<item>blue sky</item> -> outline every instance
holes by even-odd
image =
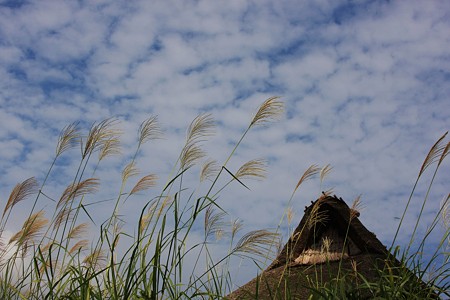
[[[247,230],[276,227],[298,180],[310,164],[332,165],[333,169],[322,189],[334,188],[334,193],[350,202],[361,193],[364,207],[360,220],[386,244],[391,240],[421,164],[431,146],[450,126],[450,2],[442,1],[113,1],[0,1],[0,200],[4,203],[15,184],[31,176],[42,180],[53,158],[59,130],[75,120],[84,126],[114,116],[122,122],[124,160],[114,158],[105,162],[100,171],[104,193],[119,180],[123,161],[133,153],[138,125],[149,116],[157,115],[165,132],[165,139],[154,142],[140,152],[139,165],[143,173],[157,173],[164,182],[182,147],[187,126],[198,113],[211,112],[219,125],[216,134],[206,145],[210,155],[220,162],[224,160],[250,121],[259,104],[272,95],[280,96],[287,106],[284,118],[269,127],[252,131],[229,165],[234,170],[250,159],[264,157],[270,159],[267,180],[247,182],[251,192],[236,186],[221,197],[220,201],[231,217],[243,219]],[[425,229],[442,200],[448,195],[449,168],[448,161],[438,175],[426,210]],[[317,179],[301,187],[292,204],[297,222],[302,218],[303,208],[319,195],[321,188]],[[419,187],[410,213],[405,222],[405,232],[411,231],[426,188],[426,179]],[[63,187],[57,175],[49,185],[48,193],[56,198]],[[66,176],[75,164],[70,157],[61,162],[57,171]],[[123,212],[142,207],[142,201],[127,205]],[[21,203],[21,209],[26,210],[28,203]]]

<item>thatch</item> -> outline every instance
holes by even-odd
[[[307,299],[311,292],[311,284],[329,282],[339,274],[354,274],[355,283],[361,278],[356,275],[356,271],[370,281],[376,280],[379,274],[376,270],[375,265],[381,266],[389,254],[385,246],[378,240],[374,234],[365,228],[358,218],[359,212],[353,210],[340,198],[325,195],[305,208],[305,214],[290,239],[276,258],[263,273],[226,297],[230,299],[255,299],[256,294],[258,299],[284,299],[287,290],[292,299]]]

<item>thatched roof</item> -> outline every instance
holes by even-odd
[[[297,265],[306,265],[321,262],[318,252],[327,253],[332,256],[336,253],[348,257],[363,253],[378,254],[383,255],[387,254],[387,248],[378,240],[374,234],[365,228],[358,218],[359,212],[351,210],[344,200],[335,196],[324,196],[313,202],[310,206],[305,208],[305,213],[300,223],[287,243],[281,252],[274,261],[268,268],[268,271],[287,264],[290,266]],[[339,256],[331,260],[340,260]],[[345,248],[343,246],[344,239],[346,243]],[[331,242],[331,246],[326,244]]]
[[[344,271],[351,272],[355,270],[369,280],[377,279],[378,273],[374,268],[375,264],[383,263],[388,254],[386,247],[358,220],[359,212],[353,210],[340,198],[325,195],[306,207],[304,216],[287,243],[277,257],[263,273],[229,295],[227,299],[249,299],[258,294],[258,299],[268,299],[279,298],[284,299],[284,294],[288,289],[291,299],[306,299],[311,292],[310,287],[312,282],[328,282]]]

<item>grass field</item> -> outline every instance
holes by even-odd
[[[122,170],[120,191],[115,195],[112,213],[106,220],[94,220],[85,199],[98,191],[101,182],[95,167],[89,175],[87,165],[99,166],[106,158],[120,153],[120,132],[116,119],[109,119],[93,125],[87,134],[82,134],[77,124],[71,124],[62,130],[56,147],[55,156],[44,180],[38,184],[34,176],[14,186],[3,210],[0,226],[0,233],[4,233],[11,222],[18,222],[14,217],[16,204],[28,200],[30,209],[20,230],[7,239],[3,234],[0,252],[0,299],[187,299],[192,298],[221,299],[235,288],[229,269],[233,256],[257,261],[269,257],[280,244],[279,231],[259,230],[243,233],[242,222],[224,222],[225,212],[216,199],[230,183],[245,187],[243,178],[262,178],[265,174],[265,161],[258,159],[248,161],[234,174],[228,168],[228,163],[250,130],[254,127],[267,124],[277,119],[283,110],[283,104],[276,96],[266,100],[259,108],[229,155],[220,163],[205,159],[206,154],[202,147],[204,140],[214,133],[214,120],[210,114],[199,115],[188,128],[185,144],[166,184],[144,203],[135,222],[127,225],[134,228],[133,233],[124,232],[120,209],[128,200],[156,186],[157,174],[149,174],[139,178],[136,159],[144,144],[161,137],[162,133],[156,117],[149,118],[140,127],[135,154]],[[450,150],[445,134],[432,147],[419,172],[416,183],[407,202],[399,227],[390,247],[392,253],[406,266],[393,272],[387,265],[379,269],[381,281],[374,282],[361,281],[361,286],[351,286],[345,274],[332,282],[324,283],[311,282],[311,298],[351,298],[355,289],[366,289],[375,297],[410,299],[421,295],[449,297],[449,247],[450,219],[449,196],[443,201],[417,250],[411,247],[422,217],[423,206],[413,232],[410,245],[404,250],[396,246],[398,234],[416,187],[426,169],[434,168],[434,174],[429,185],[429,192],[439,169]],[[48,197],[46,192],[47,181],[53,173],[55,164],[72,148],[82,148],[77,171],[72,177],[62,178],[67,186],[58,199],[54,199],[53,206],[38,211],[40,201]],[[421,253],[428,244],[428,237],[441,224],[445,228],[443,236],[426,260]],[[186,185],[184,179],[194,166],[201,164],[200,184],[207,188],[199,189]],[[320,173],[322,181],[331,167],[310,167],[299,181],[293,194],[303,182]],[[212,243],[219,238],[227,238],[227,254],[217,260],[211,252]],[[202,240],[192,242],[190,238],[193,232],[202,228]],[[425,285],[412,284],[410,269]],[[97,234],[90,234],[89,227],[100,222]],[[423,199],[423,205],[428,201],[428,192]],[[132,188],[128,189],[131,180]]]

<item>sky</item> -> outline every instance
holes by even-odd
[[[192,120],[201,113],[211,113],[217,123],[216,134],[204,143],[209,156],[222,164],[247,127],[259,105],[269,97],[278,96],[285,104],[285,112],[278,122],[251,130],[227,167],[233,171],[250,159],[267,158],[267,177],[264,181],[246,180],[249,191],[237,183],[226,189],[218,201],[231,218],[241,218],[247,230],[276,227],[287,207],[292,206],[295,224],[301,220],[304,207],[317,198],[322,190],[331,189],[350,204],[360,194],[363,205],[360,221],[387,246],[391,241],[422,163],[430,147],[450,128],[450,1],[288,1],[234,1],[50,1],[0,0],[0,202],[4,205],[14,185],[34,175],[41,183],[54,157],[59,132],[66,125],[77,121],[86,131],[90,124],[112,117],[118,118],[122,132],[122,158],[114,157],[103,162],[97,173],[102,181],[101,198],[116,193],[122,169],[135,150],[138,127],[145,118],[157,115],[165,138],[149,142],[138,155],[138,165],[143,174],[157,173],[162,185],[167,179],[185,140],[186,130]],[[45,191],[56,200],[74,173],[80,151],[76,149],[66,154],[58,163]],[[426,206],[421,231],[429,225],[449,191],[449,165],[446,161],[439,172]],[[407,244],[432,174],[430,167],[419,184],[407,215],[399,243]],[[323,166],[329,164],[334,168],[321,186],[318,177],[302,185],[288,206],[288,201],[303,172],[312,164]],[[122,206],[124,215],[139,211],[146,200],[138,200]],[[21,203],[15,212],[18,221],[31,206],[30,201]],[[241,275],[244,282],[257,274],[252,263]],[[90,207],[102,218],[108,203]],[[18,230],[22,220],[9,225],[11,231]],[[42,202],[39,207],[49,208],[51,203]]]

